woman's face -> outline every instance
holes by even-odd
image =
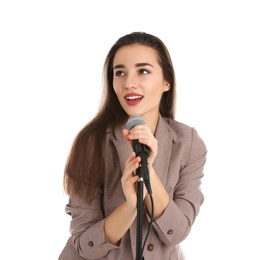
[[[137,44],[121,47],[116,54],[113,63],[113,82],[114,90],[122,107],[129,116],[142,116],[147,123],[158,118],[160,102],[163,92],[168,91],[171,85],[163,77],[163,73],[157,59],[157,53],[153,48],[146,46]]]

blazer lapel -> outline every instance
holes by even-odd
[[[121,173],[122,175],[125,167],[125,164],[132,151],[128,143],[124,137],[122,133],[122,128],[117,128],[119,129],[115,130],[115,138],[113,138],[113,143],[117,151],[117,155],[118,154],[121,171]]]
[[[155,136],[158,141],[158,153],[153,164],[153,167],[155,171],[165,186],[166,186],[167,179],[168,175],[168,170],[170,165],[170,161],[172,152],[172,148],[173,136],[172,130],[169,123],[163,118],[160,115],[158,125],[156,131]]]

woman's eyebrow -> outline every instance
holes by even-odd
[[[146,62],[141,62],[143,63],[137,63],[136,62],[135,67],[141,67],[148,66],[155,67],[151,64]],[[125,66],[121,64],[119,64],[115,66],[114,67],[113,69],[121,68],[125,68]]]
[[[125,66],[121,64],[119,64],[115,66],[114,65],[113,69],[121,68],[125,68]]]
[[[145,62],[141,63],[138,63],[134,66],[136,67],[140,67],[149,66],[154,67],[152,64]]]

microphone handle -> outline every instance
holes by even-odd
[[[137,170],[136,172],[140,178],[142,177],[146,187],[149,194],[152,194],[149,175],[148,164],[147,160],[149,155],[149,151],[147,146],[142,144],[137,140],[133,140],[132,143],[133,149],[136,154],[136,156],[140,156],[141,159],[140,166]]]

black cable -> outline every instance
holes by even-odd
[[[142,256],[143,254],[143,253],[146,243],[147,240],[152,228],[154,217],[154,203],[152,195],[152,193],[148,193],[150,197],[151,203],[151,216],[150,221],[148,226],[148,230],[143,244],[142,251]]]

